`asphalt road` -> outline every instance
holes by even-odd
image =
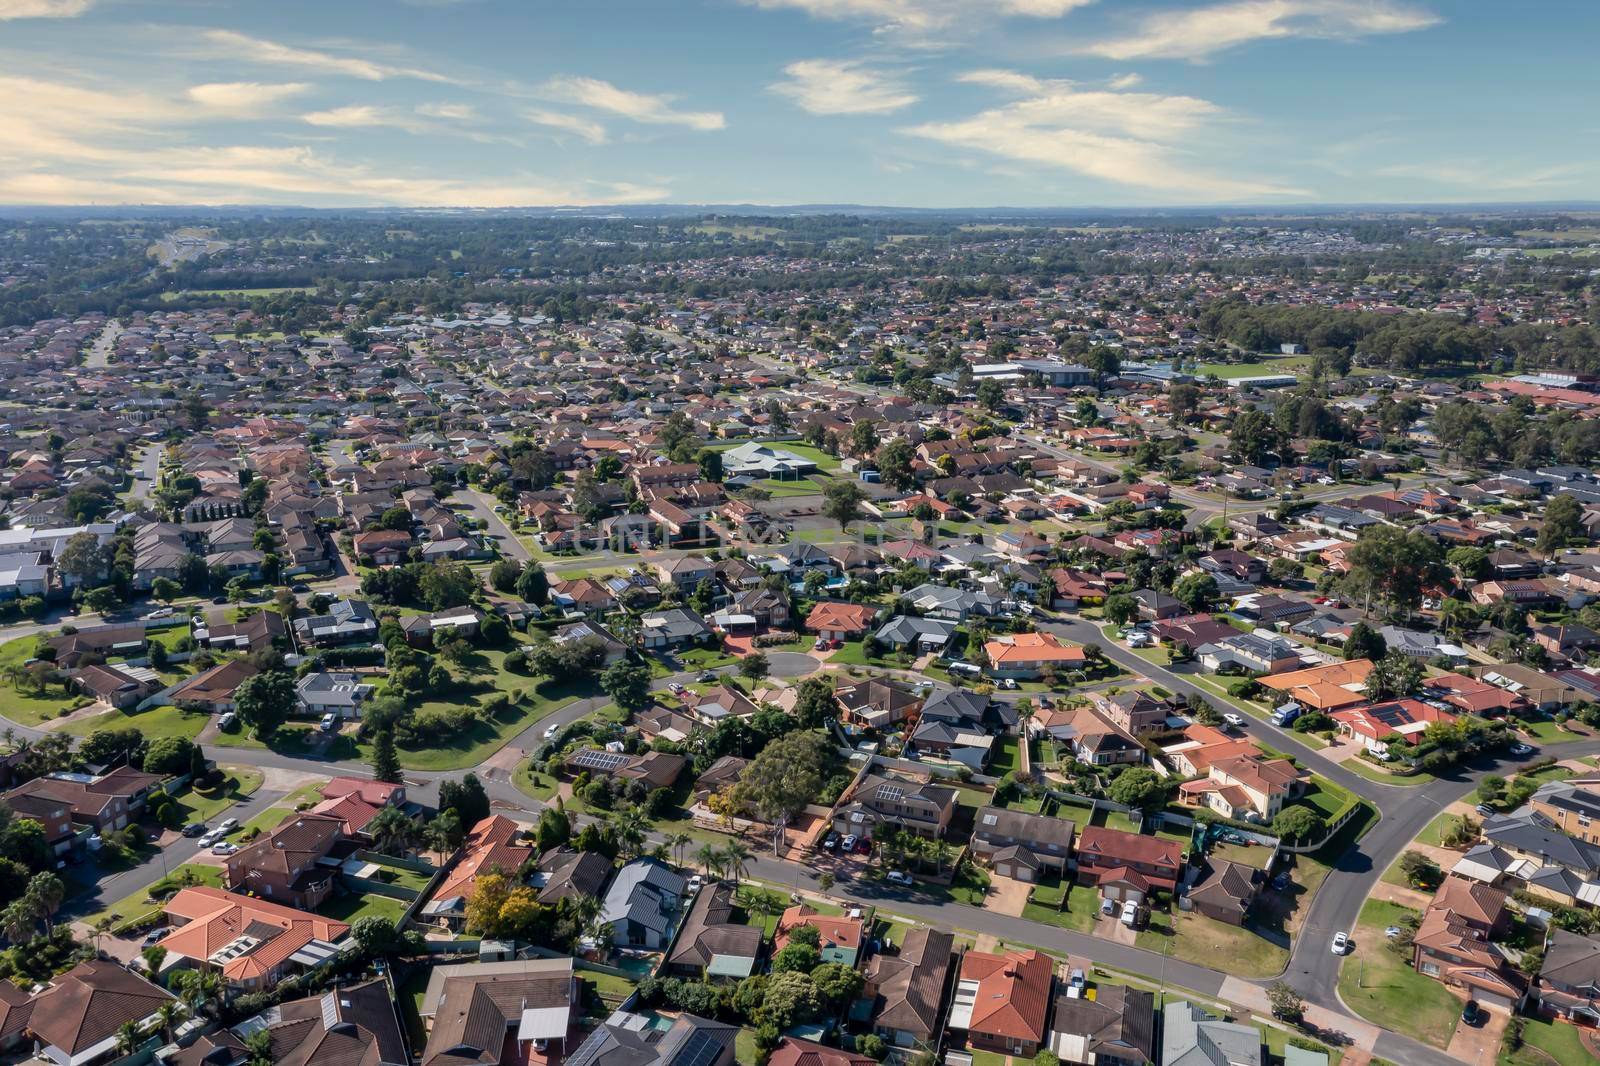
[[[458,490],[450,497],[450,502],[483,523],[503,555],[525,564],[532,561],[532,554],[517,535],[493,508],[497,502],[494,498],[474,489],[463,488]]]

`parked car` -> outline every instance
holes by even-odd
[[[1521,757],[1533,754],[1534,748],[1526,743],[1519,742],[1512,745],[1509,750],[1512,755]]]
[[[715,683],[718,679],[718,675],[713,671],[707,670],[698,675],[697,682],[705,684]]]
[[[226,841],[222,841],[213,845],[211,849],[211,854],[219,856],[229,856],[237,852],[239,849],[238,845]]]
[[[1469,1026],[1477,1026],[1484,1018],[1484,1014],[1476,1000],[1468,999],[1464,1005],[1461,1016],[1462,1022]]]
[[[149,930],[141,942],[141,949],[150,947],[164,938],[171,930],[164,927]]]
[[[822,847],[826,850],[832,851],[838,849],[840,838],[836,832],[829,832],[822,843]]]
[[[872,845],[870,840],[866,838],[861,838],[856,841],[855,847],[855,851],[860,854],[870,854]]]
[[[842,839],[840,843],[841,849],[847,853],[855,849],[858,842],[858,837],[854,834],[847,834]]]
[[[1007,690],[1016,690],[1018,687],[1018,682],[1012,678],[1003,678],[998,682],[1000,687]]]
[[[1223,715],[1223,719],[1227,725],[1236,728],[1244,728],[1246,724],[1245,718],[1240,714],[1233,712],[1228,712]]]
[[[1347,933],[1343,931],[1339,931],[1334,935],[1331,945],[1331,950],[1333,954],[1341,956],[1347,953],[1349,943],[1349,939]]]
[[[225,834],[238,827],[239,823],[238,819],[230,817],[219,823],[216,831]]]
[[[146,616],[151,619],[162,619],[171,617],[174,613],[172,607],[163,607],[152,611]]]
[[[221,839],[221,833],[216,830],[211,830],[200,837],[198,843],[201,848],[209,848]]]
[[[207,832],[207,827],[202,823],[191,823],[183,827],[182,831],[182,835],[186,837],[197,837],[201,836]]]
[[[886,880],[892,883],[904,886],[910,886],[914,884],[914,880],[910,874],[903,871],[890,871],[886,876]]]
[[[1101,908],[1101,913],[1106,916],[1110,917],[1114,917],[1117,911],[1116,901],[1107,898],[1102,901]]]
[[[319,728],[326,733],[331,733],[337,731],[339,720],[338,715],[330,712],[326,714],[321,718]]]
[[[291,586],[291,591],[295,593],[306,593],[310,591],[310,587],[304,583],[297,583]]]
[[[1486,804],[1478,804],[1475,808],[1475,812],[1481,816],[1486,817],[1492,817],[1498,813],[1493,808]]]
[[[686,891],[691,895],[698,892],[705,882],[701,875],[693,875],[689,880],[686,887]]]
[[[671,682],[668,686],[668,690],[675,695],[681,694],[685,691],[684,687],[681,683]]]
[[[1125,926],[1132,928],[1136,925],[1138,914],[1138,905],[1132,900],[1125,900],[1122,905],[1120,919]]]

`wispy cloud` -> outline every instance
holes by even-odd
[[[768,87],[774,92],[790,99],[803,109],[814,114],[877,114],[894,112],[916,103],[920,99],[891,77],[855,61],[820,59],[796,61],[783,68],[787,78]]]
[[[310,125],[322,127],[351,129],[360,128],[404,126],[413,120],[411,116],[397,109],[368,105],[348,105],[329,109],[307,113],[301,116],[302,120]]]
[[[54,18],[74,18],[83,15],[94,5],[95,0],[0,0],[0,21],[17,19]]]
[[[959,23],[970,23],[1002,16],[1054,19],[1095,0],[744,0],[758,7],[768,9],[795,9],[818,18],[870,23],[881,32],[904,31],[919,34],[945,29]]]
[[[604,144],[607,139],[607,130],[602,124],[577,115],[541,109],[529,109],[523,113],[528,122],[561,132],[571,134],[591,144]]]
[[[230,117],[258,114],[291,97],[305,93],[312,87],[304,82],[270,84],[257,82],[221,82],[196,85],[186,89],[185,96],[198,105]]]
[[[960,120],[922,123],[902,132],[1010,162],[1073,172],[1120,187],[1151,190],[1168,197],[1193,202],[1300,195],[1302,191],[1258,180],[1233,178],[1193,163],[1186,141],[1225,113],[1216,104],[1194,97],[1080,88],[1069,81],[1045,80],[1005,70],[979,70],[961,76],[960,81],[995,88],[1019,98]]]
[[[322,50],[298,47],[253,37],[230,30],[213,29],[203,32],[202,37],[213,54],[241,62],[315,70],[322,73],[372,81],[392,79],[409,79],[443,83],[454,83],[454,79],[439,73],[419,68],[392,65],[353,55],[342,55]]]
[[[719,130],[725,127],[725,119],[722,113],[713,111],[683,111],[674,107],[670,96],[644,93],[624,89],[604,80],[579,76],[564,76],[551,79],[543,84],[542,91],[551,97],[621,116],[639,123],[682,126],[703,131]]]
[[[1441,19],[1430,11],[1394,0],[1236,0],[1197,9],[1164,11],[1146,16],[1131,34],[1092,43],[1081,49],[1086,53],[1116,60],[1151,58],[1197,60],[1253,41],[1295,37],[1346,39],[1417,31],[1437,24]]]
[[[459,103],[424,103],[415,108],[418,115],[447,121],[462,122],[477,121],[480,117],[477,111],[472,105]]]

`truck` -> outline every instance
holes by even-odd
[[[1300,707],[1293,705],[1285,705],[1275,710],[1271,716],[1272,723],[1280,727],[1289,727],[1300,716],[1302,712]]]

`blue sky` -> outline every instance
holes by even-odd
[[[1600,36],[1600,5],[1587,0],[1198,0],[320,0],[0,0],[0,202],[478,206],[632,203],[852,203],[935,207],[1544,201],[1600,198],[1600,79],[1591,49]]]

